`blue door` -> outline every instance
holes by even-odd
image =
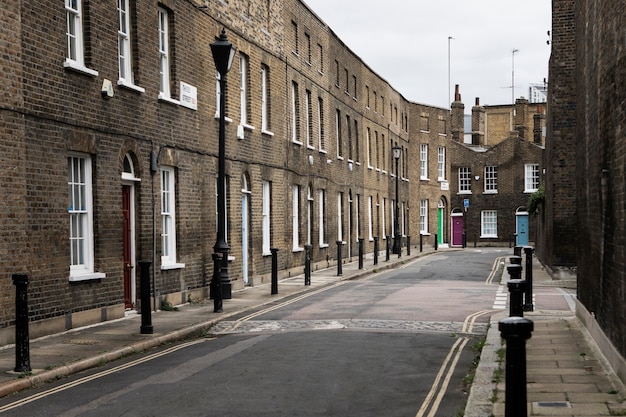
[[[529,242],[528,229],[529,224],[528,213],[516,213],[516,246],[527,246]]]

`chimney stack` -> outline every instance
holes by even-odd
[[[472,145],[479,146],[485,146],[485,136],[485,115],[486,113],[484,107],[480,106],[480,101],[478,97],[475,98],[475,104],[472,109]]]
[[[455,87],[455,101],[451,105],[451,127],[452,139],[457,142],[463,143],[464,131],[464,105],[461,100],[461,96],[460,91],[458,83]]]

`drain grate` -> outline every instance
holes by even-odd
[[[534,408],[535,407],[556,408],[570,408],[572,407],[569,401],[545,401],[541,402],[537,402],[533,403]]]

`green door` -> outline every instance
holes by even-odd
[[[438,208],[438,224],[437,228],[438,242],[439,245],[443,244],[444,240],[443,233],[444,235],[444,224],[443,226],[444,217],[443,208],[439,207],[441,208]]]

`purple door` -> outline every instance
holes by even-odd
[[[464,219],[462,215],[460,216],[451,216],[452,222],[452,243],[451,241],[452,246],[462,246],[462,241],[464,225]]]

